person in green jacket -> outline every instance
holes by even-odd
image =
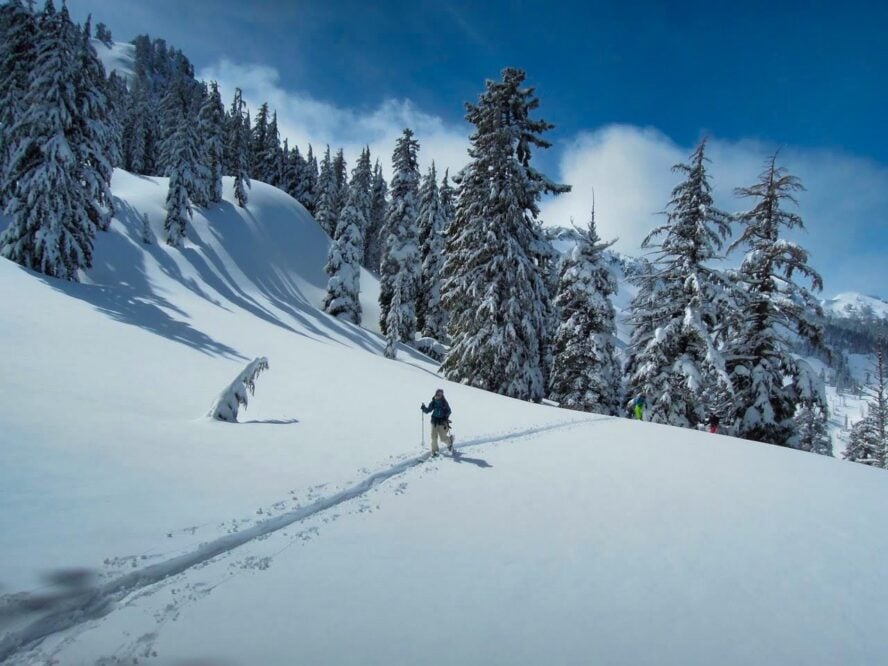
[[[630,401],[627,406],[631,417],[640,420],[644,420],[644,411],[646,408],[646,401],[643,395],[640,394]]]

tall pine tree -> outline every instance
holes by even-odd
[[[37,25],[33,13],[19,0],[12,0],[0,6],[0,211],[5,206],[12,194],[14,183],[9,177],[13,147],[21,141],[25,126],[17,122],[26,111],[23,105],[29,86],[29,75],[34,67],[36,55]]]
[[[79,69],[82,62],[82,34],[71,21],[65,5],[56,12],[52,0],[48,0],[38,22],[34,65],[30,73],[28,88],[21,105],[21,113],[10,131],[16,142],[11,147],[5,182],[11,185],[5,212],[12,220],[0,236],[0,255],[48,275],[73,280],[78,279],[78,270],[88,268],[92,261],[92,245],[98,222],[106,217],[97,193],[108,186],[91,158],[102,155],[104,145],[96,128],[102,123],[105,111],[101,104],[103,97],[84,88],[88,82]]]
[[[422,335],[439,340],[445,340],[447,333],[447,317],[441,303],[441,271],[444,260],[444,232],[450,222],[446,218],[445,209],[441,202],[434,162],[423,180],[419,195],[420,199],[418,222],[421,266],[420,289],[416,307],[417,325]]]
[[[533,89],[524,87],[525,71],[505,68],[501,82],[488,81],[477,105],[467,104],[467,118],[475,127],[469,151],[471,161],[461,174],[456,216],[447,239],[442,291],[444,307],[451,315],[449,330],[452,346],[442,366],[447,378],[518,398],[539,401],[545,395],[544,352],[547,342],[549,298],[536,253],[540,239],[538,202],[544,193],[559,194],[570,187],[556,184],[530,165],[532,147],[546,148],[550,146],[540,135],[554,127],[548,121],[531,119],[531,113],[540,105]]]
[[[868,398],[866,416],[853,426],[847,447],[843,455],[845,459],[876,467],[888,468],[888,375],[886,371],[884,353],[878,349],[871,377],[870,383],[866,386],[865,391]]]
[[[381,308],[380,327],[385,334],[388,330],[389,315],[396,283],[399,287],[399,332],[401,341],[412,343],[416,332],[416,302],[419,288],[420,264],[417,223],[418,211],[418,193],[420,178],[418,163],[419,143],[415,140],[413,131],[407,127],[397,141],[392,160],[394,174],[391,184],[391,199],[385,224],[386,232],[380,269],[380,304]]]
[[[245,114],[246,106],[242,98],[242,91],[237,87],[227,119],[227,130],[225,159],[229,172],[234,178],[234,195],[237,203],[240,207],[244,207],[248,201],[247,189],[251,188],[250,173],[250,152],[249,115]]]
[[[382,172],[378,159],[374,167],[371,183],[370,207],[368,218],[368,227],[365,235],[364,258],[364,266],[374,274],[379,274],[384,241],[383,232],[388,206],[388,187]]]
[[[730,217],[714,206],[706,167],[705,138],[691,156],[688,164],[678,164],[672,169],[686,177],[674,190],[666,212],[667,222],[651,232],[643,242],[643,247],[656,246],[653,274],[639,277],[639,281],[657,282],[641,290],[631,309],[633,320],[648,319],[657,333],[638,341],[644,343],[630,348],[628,367],[630,393],[645,395],[651,421],[686,427],[694,427],[705,422],[708,412],[715,411],[719,396],[732,390],[721,354],[716,343],[716,328],[731,304],[727,282],[719,272],[707,264],[716,258],[730,232]],[[659,296],[654,302],[648,298],[654,288]]]
[[[615,357],[615,311],[610,299],[617,291],[616,280],[606,264],[603,252],[616,241],[602,242],[597,232],[593,210],[587,230],[581,230],[579,240],[562,265],[555,304],[560,319],[554,338],[554,356],[548,396],[565,408],[610,415],[617,414],[620,400],[620,369]]]
[[[320,168],[317,189],[317,202],[314,216],[317,222],[326,233],[332,237],[335,233],[338,221],[338,209],[339,193],[331,158],[329,145],[327,147]]]
[[[110,187],[117,146],[110,104],[108,97],[108,84],[103,67],[91,42],[91,29],[89,18],[75,46],[80,74],[77,80],[77,100],[81,139],[78,143],[79,153],[77,157],[82,169],[82,181],[86,192],[87,208],[91,221],[99,230],[107,230],[113,213],[113,203]]]
[[[167,212],[164,225],[167,244],[176,247],[181,247],[187,233],[187,222],[191,219],[192,211],[189,192],[198,190],[197,180],[194,168],[198,161],[196,129],[184,113],[180,118],[178,128],[171,138],[170,150],[169,183],[166,204]]]
[[[349,195],[345,206],[340,214],[325,270],[329,277],[326,296],[323,305],[325,312],[359,325],[361,320],[360,289],[360,270],[363,247],[362,229],[366,227],[365,213],[367,194],[359,172],[362,168],[359,163],[355,170],[349,189]]]
[[[210,84],[208,93],[201,106],[198,117],[198,130],[200,139],[201,161],[205,168],[204,198],[207,203],[216,203],[222,201],[222,182],[223,164],[225,157],[225,113],[217,83],[214,81]]]
[[[297,192],[296,197],[311,214],[315,216],[317,205],[318,191],[318,179],[319,177],[317,160],[313,153],[313,147],[309,145],[301,178],[300,186]]]
[[[781,231],[804,227],[801,217],[783,207],[785,202],[796,204],[795,193],[804,189],[799,179],[776,166],[776,153],[769,161],[758,182],[750,187],[737,189],[737,195],[755,200],[754,208],[736,217],[743,226],[741,235],[730,248],[746,247],[746,253],[737,275],[745,291],[745,302],[732,326],[729,344],[725,354],[735,393],[735,430],[738,437],[785,446],[790,445],[795,429],[793,418],[798,404],[808,397],[810,383],[801,379],[811,376],[804,362],[796,359],[791,350],[797,341],[804,341],[814,346],[821,345],[822,308],[807,289],[793,281],[796,274],[809,278],[814,289],[822,289],[822,278],[808,263],[808,253],[800,246],[781,237]]]

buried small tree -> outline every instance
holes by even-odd
[[[237,416],[240,406],[246,407],[248,403],[247,394],[254,395],[255,391],[255,382],[260,373],[269,368],[268,361],[266,357],[259,357],[250,362],[231,384],[218,396],[207,416],[217,420],[229,422],[237,422]]]

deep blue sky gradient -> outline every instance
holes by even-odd
[[[199,72],[226,60],[237,65],[264,65],[280,73],[279,88],[361,114],[373,112],[389,99],[409,100],[421,111],[441,118],[461,136],[465,101],[475,101],[488,78],[497,78],[503,66],[524,67],[541,101],[540,115],[556,125],[553,150],[535,152],[538,167],[555,178],[579,138],[615,124],[663,136],[677,162],[704,134],[728,144],[757,146],[763,162],[773,148],[786,146],[785,155],[806,154],[805,164],[795,164],[810,190],[802,196],[809,232],[800,238],[826,280],[825,296],[849,289],[888,296],[888,134],[885,126],[888,73],[888,2],[849,0],[844,2],[759,0],[736,2],[559,2],[554,4],[522,0],[470,2],[331,0],[237,0],[68,0],[74,19],[106,22],[119,42],[147,33],[184,50]],[[611,235],[630,238],[624,224],[647,225],[668,199],[668,180],[660,194],[648,199],[632,184],[619,195],[644,202],[640,215],[621,224]],[[579,193],[599,186],[588,170],[567,179]],[[758,165],[725,184],[750,184]],[[615,190],[601,186],[602,198],[616,198]],[[568,216],[584,219],[586,203]],[[733,200],[725,203],[732,211],[742,205]],[[562,215],[551,220],[563,224],[568,218]]]
[[[290,2],[263,0],[254,2],[167,0],[70,0],[72,14],[81,19],[89,12],[109,25],[119,41],[147,32],[184,48],[198,69],[226,57],[236,62],[268,64],[280,70],[284,88],[307,90],[317,98],[352,108],[371,108],[387,97],[409,98],[428,111],[455,122],[462,118],[464,101],[476,99],[485,78],[496,77],[503,66],[525,67],[543,102],[542,115],[558,126],[555,138],[613,122],[656,127],[682,145],[691,145],[705,132],[724,139],[755,138],[779,144],[839,149],[888,164],[888,137],[884,123],[888,74],[888,2],[559,2],[550,10],[541,2],[460,2],[335,0]]]

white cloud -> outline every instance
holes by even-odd
[[[587,222],[594,188],[597,224],[602,238],[620,237],[616,249],[637,255],[642,238],[663,219],[655,213],[664,209],[680,177],[671,171],[672,165],[685,161],[695,146],[680,146],[656,129],[612,124],[596,131],[581,133],[566,145],[560,161],[559,181],[573,185],[573,192],[545,202],[541,210],[546,224],[566,225],[572,217],[578,225]],[[798,194],[799,209],[808,230],[794,235],[811,253],[811,264],[825,276],[827,293],[850,289],[885,293],[888,276],[888,227],[888,169],[876,163],[830,149],[781,148],[777,162],[799,177],[807,190]],[[749,202],[734,196],[734,187],[752,185],[777,147],[754,140],[730,141],[711,138],[707,149],[716,204],[733,213],[746,208]]]
[[[440,118],[423,112],[408,100],[388,99],[374,109],[363,111],[339,107],[316,99],[307,93],[282,89],[277,69],[261,65],[243,65],[224,60],[198,73],[198,77],[206,81],[217,80],[225,103],[230,104],[236,86],[241,88],[244,98],[253,114],[263,102],[268,102],[271,109],[277,110],[280,133],[304,152],[311,143],[317,156],[321,156],[327,143],[332,149],[343,148],[351,168],[364,145],[369,145],[373,159],[378,158],[390,177],[390,161],[395,142],[405,127],[412,128],[420,145],[420,165],[423,173],[433,159],[441,176],[447,167],[452,175],[467,163],[468,127],[449,125]]]
[[[615,125],[597,131],[580,133],[566,146],[560,161],[559,181],[572,185],[572,192],[546,201],[542,207],[542,216],[547,224],[567,226],[572,218],[575,224],[584,225],[588,220],[594,199],[599,234],[604,238],[620,238],[617,249],[636,254],[641,241],[658,221],[656,213],[663,208],[673,184],[670,168],[685,155],[683,151],[658,130]]]
[[[602,238],[620,238],[616,249],[638,255],[642,238],[664,218],[656,214],[664,209],[679,178],[670,167],[686,160],[695,146],[681,146],[657,129],[625,125],[610,125],[594,131],[583,131],[557,148],[561,151],[557,181],[573,185],[573,192],[543,202],[541,215],[546,224],[563,225],[587,222],[594,192],[597,221]],[[785,147],[781,149],[778,162],[800,178],[808,190],[799,194],[800,211],[808,229],[797,237],[812,254],[812,265],[825,276],[827,294],[849,289],[886,294],[888,279],[888,167],[834,150]],[[305,92],[284,90],[276,69],[260,65],[243,65],[224,60],[198,73],[202,80],[217,80],[227,105],[238,85],[253,113],[264,100],[277,112],[282,134],[304,151],[310,142],[319,156],[326,145],[344,148],[350,167],[365,144],[369,144],[374,158],[379,158],[389,177],[393,145],[405,126],[413,129],[420,143],[420,162],[423,172],[434,158],[440,174],[447,167],[453,174],[467,162],[469,125],[453,125],[416,107],[410,100],[390,99],[369,110],[343,108],[316,99]],[[709,142],[710,171],[716,203],[727,211],[741,211],[748,203],[733,196],[734,187],[752,185],[777,146],[753,140],[727,141],[714,137]]]

